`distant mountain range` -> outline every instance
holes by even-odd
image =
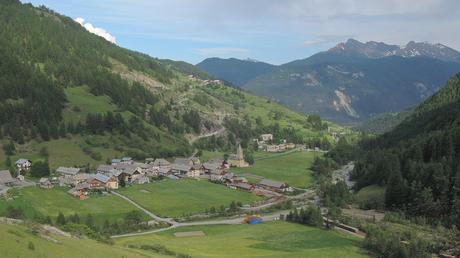
[[[346,124],[356,124],[383,113],[398,112],[418,104],[439,90],[452,75],[460,71],[460,52],[441,44],[432,44],[424,42],[410,42],[405,46],[390,45],[380,42],[372,42],[363,43],[350,38],[348,41],[337,45],[327,51],[316,54],[308,58],[277,66],[270,65],[265,63],[233,59],[222,59],[214,58],[205,60],[197,66],[211,75],[233,83],[238,86],[260,95],[269,97],[273,100],[301,112],[318,114],[327,119]]]
[[[228,59],[212,58],[208,58],[198,64],[197,63],[197,67],[205,71],[211,75],[215,77],[220,78],[237,86],[240,86],[245,84],[250,80],[259,76],[273,71],[277,66],[251,59],[241,60],[233,58]]]

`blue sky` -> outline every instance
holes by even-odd
[[[411,40],[445,44],[460,50],[460,0],[287,0],[128,0],[22,0],[37,5],[44,5],[58,12],[75,19],[80,17],[90,24],[92,29],[98,28],[116,38],[116,43],[123,47],[143,52],[155,57],[186,61],[195,64],[208,57],[237,58],[251,58],[275,64],[279,64],[306,57],[329,48],[351,37],[364,41],[371,40],[403,45]]]

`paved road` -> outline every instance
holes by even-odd
[[[243,217],[238,217],[238,218],[218,220],[200,221],[195,222],[177,223],[169,227],[155,230],[136,233],[131,233],[111,236],[111,238],[116,238],[129,237],[145,235],[157,233],[181,227],[194,226],[217,225],[236,225],[242,223]],[[268,215],[262,216],[263,221],[265,222],[278,220],[281,214],[286,215],[290,212],[288,211],[283,211],[275,213]]]

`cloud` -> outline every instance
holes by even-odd
[[[249,52],[249,50],[248,49],[240,48],[227,48],[223,47],[225,48],[204,48],[198,49],[198,53],[202,55],[208,56],[225,55],[232,55],[245,54]]]
[[[102,28],[95,27],[90,23],[85,23],[85,19],[80,17],[79,17],[75,19],[75,21],[85,28],[89,32],[104,38],[105,39],[110,42],[116,44],[116,38],[104,29]]]

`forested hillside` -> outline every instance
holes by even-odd
[[[441,223],[447,226],[455,225],[460,227],[460,89],[460,74],[451,79],[444,88],[421,105],[402,123],[393,130],[373,140],[365,141],[362,145],[366,155],[359,159],[353,172],[353,178],[357,180],[357,189],[370,185],[377,184],[386,186],[385,204],[388,209],[400,210],[413,217],[423,218],[430,223]]]
[[[4,146],[0,152],[0,166],[9,155],[13,158],[49,159],[51,166],[97,164],[115,156],[128,155],[141,159],[147,156],[162,157],[191,154],[195,147],[232,151],[238,140],[247,148],[252,138],[263,132],[273,132],[278,139],[284,138],[297,142],[328,146],[333,141],[326,129],[331,126],[337,130],[342,130],[334,125],[296,113],[266,100],[227,86],[220,82],[205,80],[210,78],[206,73],[187,63],[153,58],[147,55],[122,48],[86,31],[80,24],[45,7],[37,7],[14,0],[2,0],[0,7],[0,79],[0,143]],[[213,135],[212,137],[200,139],[200,135]],[[189,144],[198,139],[194,147]]]

